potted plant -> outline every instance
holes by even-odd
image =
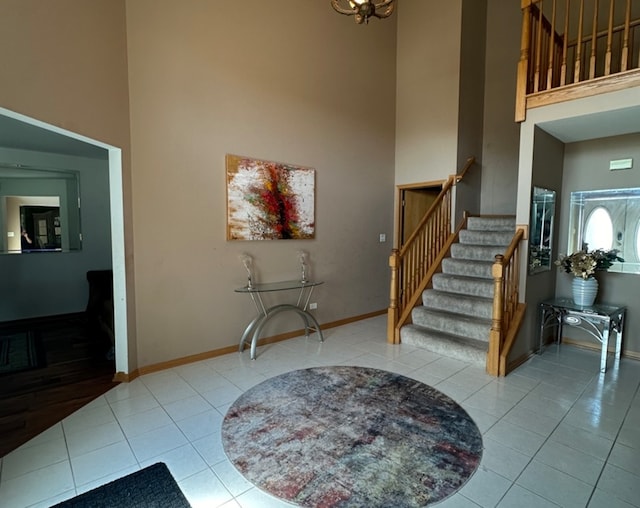
[[[618,249],[613,249],[609,250],[597,249],[590,252],[586,249],[576,252],[570,255],[562,256],[554,263],[566,272],[575,276],[572,285],[574,304],[584,307],[592,306],[595,300],[598,288],[598,282],[594,275],[599,271],[606,271],[616,262],[624,262],[624,259],[618,256]]]

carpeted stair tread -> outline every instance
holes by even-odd
[[[449,293],[432,289],[428,289],[423,292],[422,297],[424,306],[431,309],[437,309],[444,311],[454,312],[460,314],[487,319],[492,319],[492,312],[493,300],[489,298],[484,298],[472,296]]]
[[[442,273],[453,275],[474,277],[493,280],[492,271],[493,261],[470,260],[447,257],[442,262]]]
[[[488,343],[464,337],[457,336],[428,329],[415,324],[409,324],[401,328],[401,342],[428,350],[434,353],[467,362],[484,367],[486,363],[486,356],[488,349]]]
[[[494,261],[496,255],[501,254],[506,250],[504,246],[486,245],[474,245],[455,243],[451,247],[451,257],[459,259],[477,260],[484,261]]]
[[[459,233],[459,243],[474,245],[491,245],[508,246],[513,237],[513,230],[495,232],[491,231],[469,230],[461,230]]]
[[[442,273],[438,273],[433,276],[432,281],[433,289],[459,294],[477,296],[485,298],[493,298],[494,288],[494,284],[493,279],[489,279],[465,276],[459,276]]]
[[[491,328],[491,319],[475,318],[470,316],[457,314],[439,310],[435,311],[423,306],[419,306],[412,309],[412,318],[413,324],[421,326],[428,329],[452,335],[478,340],[484,342],[488,342],[489,332]]]
[[[443,355],[479,364],[485,366],[492,317],[494,285],[492,270],[496,255],[503,254],[512,240],[516,227],[515,216],[494,216],[490,217],[468,217],[466,229],[459,231],[458,241],[451,246],[450,255],[442,260],[441,272],[435,274],[431,280],[432,287],[422,292],[423,305],[412,309],[412,323],[401,328],[401,342],[415,345]]]
[[[515,216],[509,216],[505,217],[468,217],[466,229],[470,230],[493,231],[509,231],[514,232],[516,224],[515,220]]]

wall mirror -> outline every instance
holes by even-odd
[[[71,171],[29,168],[14,166],[0,166],[0,253],[9,254],[44,252],[76,251],[81,249],[80,209],[79,194],[79,180],[77,172]]]
[[[531,215],[530,220],[529,251],[529,274],[534,274],[550,270],[552,263],[552,240],[553,236],[556,196],[556,192],[552,190],[534,186],[532,193]]]
[[[571,192],[569,225],[568,254],[583,249],[593,250],[598,249],[610,250],[617,249],[621,258],[625,259],[624,263],[615,263],[607,271],[614,272],[640,274],[640,188],[624,188],[620,189],[583,191]]]

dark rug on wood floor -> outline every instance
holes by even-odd
[[[51,508],[191,508],[189,504],[167,467],[164,463],[157,463],[150,466],[58,504]]]
[[[17,372],[44,366],[44,354],[39,337],[35,332],[28,331],[0,335],[0,375],[4,374]]]
[[[437,390],[418,381],[393,373],[376,369],[346,366],[313,368],[294,371],[267,380],[247,391],[232,404],[223,421],[222,444],[231,463],[253,484],[276,497],[307,507],[423,507],[440,501],[456,492],[475,472],[480,462],[482,451],[481,433],[466,411],[450,398]]]

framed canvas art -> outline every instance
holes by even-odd
[[[315,237],[315,169],[283,163],[261,160],[243,156],[226,154],[227,201],[227,240],[236,240],[311,239]]]

